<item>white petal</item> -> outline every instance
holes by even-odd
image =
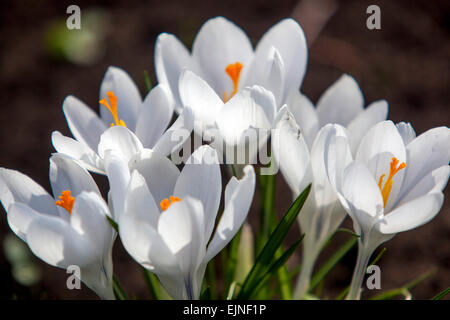
[[[73,96],[68,96],[63,103],[63,110],[70,130],[75,139],[86,144],[90,149],[96,150],[100,137],[100,136],[107,128],[95,112],[80,100]]]
[[[255,86],[251,88],[247,88],[239,92],[221,109],[216,122],[222,136],[227,144],[232,145],[238,144],[242,138],[243,133],[250,128],[254,128],[266,130],[271,130],[276,110],[275,100],[272,93],[259,86]]]
[[[343,175],[345,169],[353,160],[351,151],[350,142],[347,135],[339,135],[339,131],[336,131],[330,139],[328,145],[325,149],[324,159],[325,161],[326,172],[330,183],[333,187],[337,191],[341,192],[342,188]]]
[[[280,53],[284,66],[286,72],[284,84],[285,88],[283,92],[287,93],[292,89],[299,89],[303,79],[306,70],[307,54],[307,43],[303,31],[298,23],[292,19],[284,19],[269,29],[260,40],[255,51],[254,63],[251,68],[251,72],[256,69],[258,69],[262,60],[270,54],[271,48],[274,47]]]
[[[302,94],[296,89],[292,89],[288,95],[286,101],[287,107],[294,117],[296,122],[297,123],[308,146],[310,150],[319,130],[319,120],[315,109],[311,101],[306,96]]]
[[[407,193],[396,203],[396,207],[400,206],[407,202],[408,202],[425,195],[429,193],[434,193],[443,190],[447,184],[449,178],[450,172],[450,165],[445,165],[430,172],[411,188],[411,190]]]
[[[160,138],[152,150],[166,156],[174,153],[181,149],[184,143],[190,138],[194,125],[194,116],[192,111],[189,107],[185,107],[177,119],[164,133]]]
[[[291,115],[285,106],[280,111],[274,132],[272,135],[272,151],[282,173],[284,178],[288,184],[294,195],[299,195],[302,190],[311,182],[310,161],[309,151],[304,138],[294,120],[292,114]]]
[[[401,196],[405,195],[412,188],[426,175],[433,170],[449,163],[450,159],[450,129],[446,127],[437,127],[429,130],[419,136],[409,143],[406,148],[408,156],[408,160],[406,169],[404,182],[402,187]]]
[[[244,169],[244,177],[240,180],[238,180],[234,177],[231,178],[225,189],[225,209],[212,239],[208,246],[208,247],[204,262],[206,263],[219,253],[235,235],[243,223],[246,218],[252,202],[255,188],[255,174],[252,166],[246,166]]]
[[[210,86],[201,78],[196,75],[193,72],[185,70],[180,76],[179,87],[181,100],[184,107],[189,107],[193,110],[195,130],[199,133],[205,128],[203,127],[213,126],[219,111],[223,107],[223,102]]]
[[[110,191],[111,195],[112,203],[114,210],[114,220],[118,220],[125,210],[125,201],[126,189],[130,179],[130,170],[127,163],[121,156],[121,154],[114,150],[110,150],[105,153],[105,160],[104,158],[105,167],[110,187]]]
[[[137,116],[141,107],[142,99],[138,89],[136,85],[127,72],[120,68],[110,66],[106,72],[102,81],[100,91],[100,100],[106,98],[108,102],[107,93],[108,91],[112,91],[117,98],[117,107],[119,119],[123,120],[129,129],[134,131],[136,126]],[[99,105],[101,116],[106,126],[108,126],[112,123],[114,123],[114,119],[108,109],[102,105]]]
[[[81,192],[94,192],[101,198],[101,194],[95,182],[87,170],[82,167],[73,160],[62,154],[54,154],[50,159],[50,181],[54,196],[56,199],[63,191],[67,190],[71,191],[71,195],[76,198]]]
[[[215,90],[216,94],[222,97],[226,90],[229,94],[233,89],[232,82],[225,70],[228,65],[239,62],[244,66],[242,71],[241,78],[244,78],[253,55],[253,50],[249,39],[243,30],[230,21],[222,17],[218,17],[209,20],[203,25],[197,34],[192,47],[192,57],[202,71],[202,76],[209,85]]]
[[[9,207],[7,211],[7,217],[8,223],[12,231],[21,239],[26,242],[26,236],[28,228],[31,222],[37,217],[39,217],[40,213],[34,210],[30,207],[24,203],[16,202],[17,203],[12,203]]]
[[[372,126],[379,122],[386,120],[387,115],[388,111],[388,105],[385,100],[381,100],[372,103],[354,119],[350,123],[347,128],[348,130],[352,145],[352,153],[355,154],[360,142],[362,138]]]
[[[407,146],[410,142],[416,138],[416,134],[414,129],[410,123],[401,122],[396,124],[398,130],[400,135],[402,136],[405,146]]]
[[[95,152],[83,143],[68,137],[64,136],[58,131],[54,131],[51,137],[54,148],[60,153],[65,154],[79,161],[86,169],[96,173],[104,174],[103,164],[101,160]]]
[[[146,149],[130,161],[130,171],[136,170],[144,177],[147,185],[157,205],[159,205],[162,200],[174,194],[175,184],[180,174],[178,169],[168,158],[150,150]]]
[[[135,132],[137,137],[139,138],[145,148],[153,148],[156,143],[167,127],[171,119],[173,112],[173,106],[168,95],[167,91],[163,85],[155,86],[146,97],[144,101],[138,118]]]
[[[347,167],[344,173],[344,179],[342,189],[342,194],[347,201],[351,212],[349,212],[361,228],[363,232],[367,233],[380,218],[383,217],[383,202],[380,190],[377,184],[369,171],[364,164],[357,161],[355,161]]]
[[[160,210],[148,188],[144,178],[137,170],[134,170],[131,176],[131,179],[127,189],[126,202],[126,212],[133,212],[135,219],[139,219],[156,229],[157,227],[160,214]]]
[[[182,199],[186,197],[190,197],[195,198],[201,201],[204,209],[205,219],[205,228],[204,232],[206,239],[209,239],[214,227],[219,207],[222,189],[220,168],[216,151],[207,145],[203,145],[197,149],[189,158],[180,174],[175,186],[174,195]]]
[[[166,33],[162,33],[157,38],[155,46],[155,69],[158,82],[168,86],[171,92],[173,98],[176,104],[177,112],[181,111],[180,107],[182,106],[178,89],[178,83],[180,75],[183,69],[186,68],[191,70],[193,66],[190,54],[184,45],[175,36]]]
[[[328,123],[334,123],[346,126],[363,110],[363,98],[362,93],[357,83],[351,76],[344,74],[322,94],[317,103],[317,111],[321,127]]]
[[[121,126],[113,126],[104,132],[101,136],[100,141],[98,147],[98,152],[99,156],[103,159],[105,158],[105,154],[107,150],[113,150],[119,153],[124,160],[128,162],[134,155],[140,152],[143,148],[142,144],[133,132],[126,128]]]
[[[55,204],[55,200],[37,183],[27,176],[17,171],[3,168],[0,168],[0,199],[6,212],[12,203],[18,202],[19,203],[23,203],[40,213],[44,213],[57,216],[58,212]]]
[[[34,219],[28,228],[27,235],[27,243],[34,254],[50,265],[62,268],[66,268],[71,265],[75,265],[83,267],[93,263],[97,260],[97,256],[90,243],[86,237],[84,237],[72,228],[67,222],[62,219],[45,215],[41,215],[38,219]]]
[[[377,229],[384,234],[391,234],[406,231],[422,225],[430,221],[438,213],[442,206],[444,198],[443,194],[440,191],[435,193],[431,193],[404,204],[391,212],[385,216],[384,220],[377,225]]]

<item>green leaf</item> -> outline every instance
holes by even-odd
[[[152,87],[151,80],[149,74],[147,70],[144,70],[144,76],[145,84],[147,92],[148,94],[151,91]]]
[[[162,292],[161,284],[160,283],[156,275],[144,268],[142,268],[145,279],[149,290],[154,299],[159,300],[164,300],[165,298]]]
[[[399,288],[392,289],[385,292],[379,294],[369,299],[372,300],[386,300],[394,298],[398,296],[403,295],[406,297],[410,296],[409,290],[416,286],[435,273],[436,271],[437,270],[433,269],[419,276],[405,285]]]
[[[430,300],[440,300],[446,296],[446,295],[450,293],[450,287],[448,287],[448,288],[439,293]]]
[[[118,225],[110,216],[106,215],[106,218],[107,220],[117,233],[119,233],[119,229]]]
[[[265,246],[263,248],[260,254],[257,256],[256,261],[250,272],[246,278],[240,291],[237,299],[247,299],[251,296],[259,281],[270,268],[275,255],[275,253],[282,243],[292,225],[295,221],[309,194],[311,188],[310,184],[297,198],[288,210],[274,230]]]
[[[229,287],[233,281],[233,280],[235,273],[238,258],[238,254],[239,244],[241,236],[242,229],[241,227],[231,242],[227,259],[227,261],[225,273],[225,288],[229,288]]]
[[[211,287],[208,285],[200,296],[200,300],[211,300]]]
[[[213,259],[208,263],[207,268],[207,278],[210,289],[210,295],[211,299],[216,300],[217,298],[217,290],[216,279],[215,264],[215,260]]]
[[[263,286],[274,274],[274,273],[278,271],[280,267],[284,266],[287,261],[295,251],[298,247],[302,241],[304,237],[304,233],[299,240],[298,240],[289,248],[283,253],[281,255],[270,267],[268,271],[266,272],[257,285],[257,286],[254,291],[255,295]]]
[[[322,266],[313,277],[310,284],[309,291],[311,291],[316,288],[316,287],[334,267],[350,250],[350,249],[354,247],[358,240],[356,237],[353,237],[347,241],[344,245],[340,247],[332,257],[324,264]]]
[[[127,295],[120,284],[116,276],[114,274],[113,277],[113,290],[117,300],[126,300],[128,299]]]

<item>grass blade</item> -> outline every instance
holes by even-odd
[[[256,261],[250,272],[246,278],[240,291],[237,299],[246,299],[251,296],[253,291],[264,274],[270,269],[275,253],[281,245],[290,228],[296,219],[308,196],[311,188],[310,184],[297,198],[288,210],[272,233],[268,241],[256,259]]]
[[[448,287],[448,288],[439,293],[430,300],[440,300],[446,296],[446,295],[450,293],[450,287]]]

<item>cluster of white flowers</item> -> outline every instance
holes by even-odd
[[[9,225],[40,259],[56,267],[80,266],[82,281],[103,299],[114,299],[112,283],[112,248],[117,234],[110,221],[116,222],[121,242],[134,259],[157,276],[168,293],[175,299],[199,299],[206,264],[229,243],[245,221],[253,200],[256,174],[252,165],[244,166],[240,180],[233,176],[225,186],[222,216],[217,220],[222,194],[222,178],[219,159],[223,151],[204,144],[191,154],[181,170],[167,157],[186,143],[192,132],[199,135],[211,128],[217,130],[225,143],[231,146],[245,144],[248,130],[272,130],[271,146],[274,159],[292,191],[294,199],[312,182],[312,190],[299,216],[300,228],[304,234],[302,267],[294,296],[301,299],[308,289],[315,262],[322,248],[348,214],[353,220],[355,233],[359,234],[359,256],[349,298],[359,298],[362,278],[370,256],[377,247],[398,233],[420,226],[433,218],[442,206],[444,189],[450,174],[450,129],[446,127],[434,128],[416,137],[411,124],[387,121],[388,104],[385,100],[373,102],[364,109],[364,100],[358,85],[351,76],[344,75],[321,95],[316,107],[299,91],[306,70],[307,47],[302,28],[292,19],[284,19],[267,31],[254,49],[244,31],[225,18],[217,17],[206,22],[196,35],[191,54],[175,36],[163,33],[157,38],[155,48],[155,70],[159,83],[143,100],[133,80],[125,71],[116,67],[109,67],[100,86],[100,116],[78,99],[70,95],[63,103],[63,110],[73,138],[67,137],[56,131],[52,134],[53,145],[57,152],[50,157],[50,179],[53,196],[28,177],[18,171],[0,168],[0,199],[6,211]],[[110,188],[106,202],[88,171],[107,176]],[[169,126],[175,113],[178,118]]]

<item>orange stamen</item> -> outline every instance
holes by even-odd
[[[384,174],[380,176],[378,184],[382,194],[384,206],[385,207],[388,201],[389,197],[393,184],[393,178],[398,172],[406,167],[406,163],[402,162],[399,166],[399,161],[397,158],[393,157],[391,162],[390,165],[390,169],[388,178],[385,183],[382,187],[383,180],[385,176]]]
[[[60,206],[66,210],[70,214],[71,214],[75,199],[76,198],[71,196],[71,191],[69,190],[64,190],[66,191],[62,191],[61,195],[58,198],[61,200],[56,201],[56,205]]]
[[[168,198],[163,199],[160,203],[160,206],[162,210],[163,211],[167,210],[173,203],[181,201],[182,200],[178,197],[171,196]]]
[[[242,70],[243,66],[240,62],[237,62],[233,64],[229,64],[225,69],[225,71],[227,74],[231,79],[233,83],[233,91],[229,97],[226,91],[224,93],[224,99],[222,99],[226,102],[237,93],[238,89],[239,82],[241,70]]]
[[[126,126],[125,122],[118,117],[117,98],[112,91],[108,91],[107,94],[110,104],[108,102],[105,98],[101,99],[99,103],[106,107],[110,112],[112,114],[115,123],[111,123],[110,126],[119,125],[125,127],[127,127]]]

